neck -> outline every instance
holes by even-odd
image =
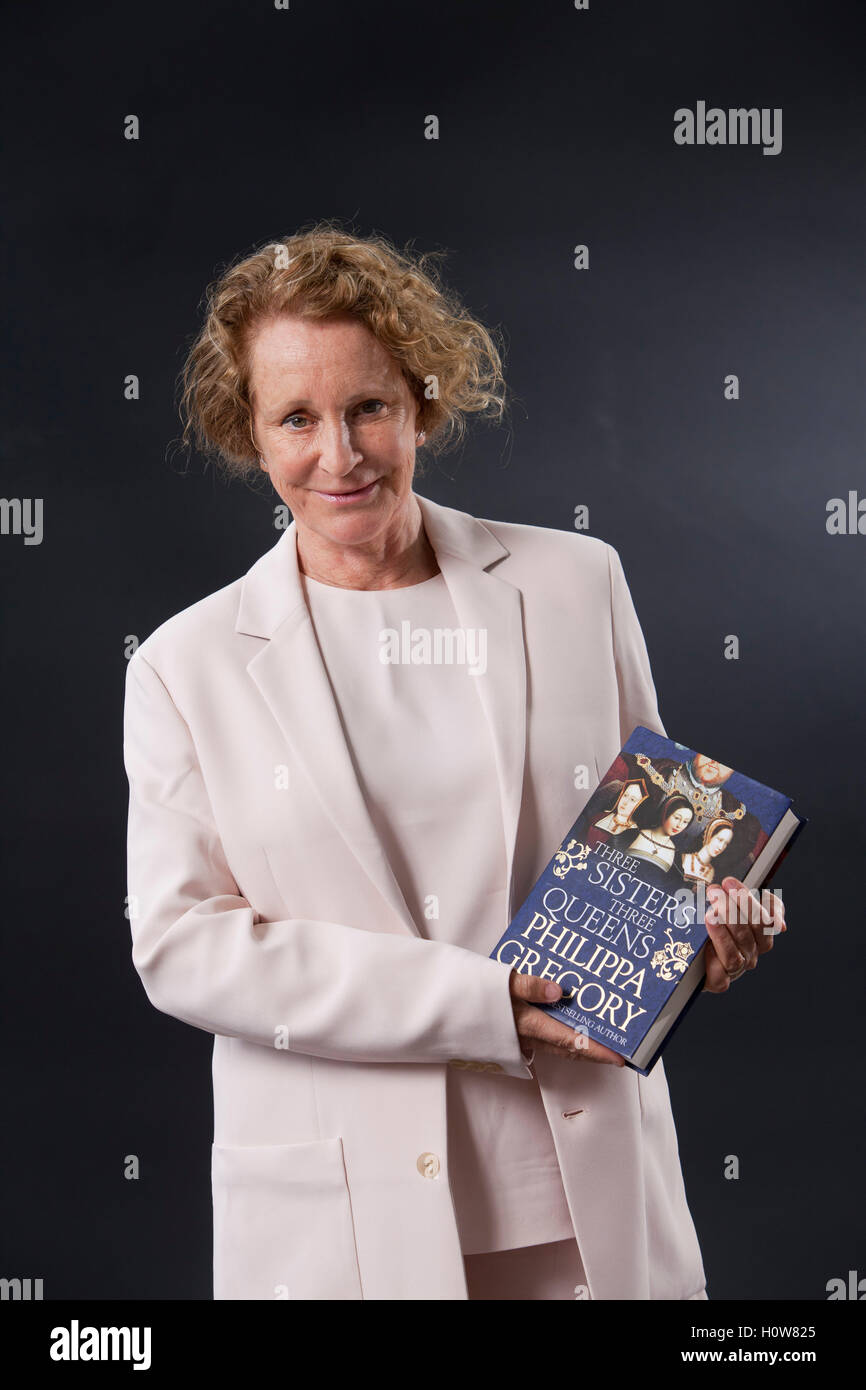
[[[297,521],[297,546],[299,571],[315,580],[336,587],[364,590],[399,588],[423,582],[440,572],[436,556],[424,529],[420,507],[413,494],[396,522],[386,533],[360,545],[346,546],[323,537]]]

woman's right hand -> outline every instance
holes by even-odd
[[[623,1058],[603,1045],[554,1018],[536,1005],[555,1003],[562,993],[561,988],[552,981],[511,970],[510,991],[516,1027],[524,1057],[529,1061],[534,1052],[546,1052],[567,1059],[578,1059],[624,1066],[625,1062]]]

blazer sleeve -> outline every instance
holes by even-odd
[[[644,638],[626,580],[618,551],[607,545],[610,577],[613,644],[619,697],[620,746],[624,745],[634,728],[639,724],[667,737],[658,709],[657,697]]]
[[[220,840],[190,731],[158,673],[138,650],[128,662],[124,706],[124,762],[130,787],[127,844],[127,880],[133,963],[155,1008],[205,1031],[274,1047],[279,1036],[288,1049],[325,1058],[368,1062],[439,1063],[466,1058],[495,1064],[511,1076],[532,1079],[516,1030],[509,991],[510,967],[452,944],[368,930],[358,925],[300,918],[264,921],[237,889]]]

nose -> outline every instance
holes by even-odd
[[[322,419],[317,436],[317,456],[315,461],[322,472],[334,478],[341,478],[349,474],[363,459],[363,454],[355,445],[349,424],[342,416]]]

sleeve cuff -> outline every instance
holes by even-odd
[[[484,1060],[498,1064],[498,1070],[521,1079],[535,1080],[534,1075],[530,1069],[532,1058],[528,1059],[524,1056],[519,1035],[516,1029],[509,984],[512,967],[491,959],[490,965],[500,972],[501,980],[492,975],[493,987],[491,991],[493,998],[487,1001],[489,1036]]]

